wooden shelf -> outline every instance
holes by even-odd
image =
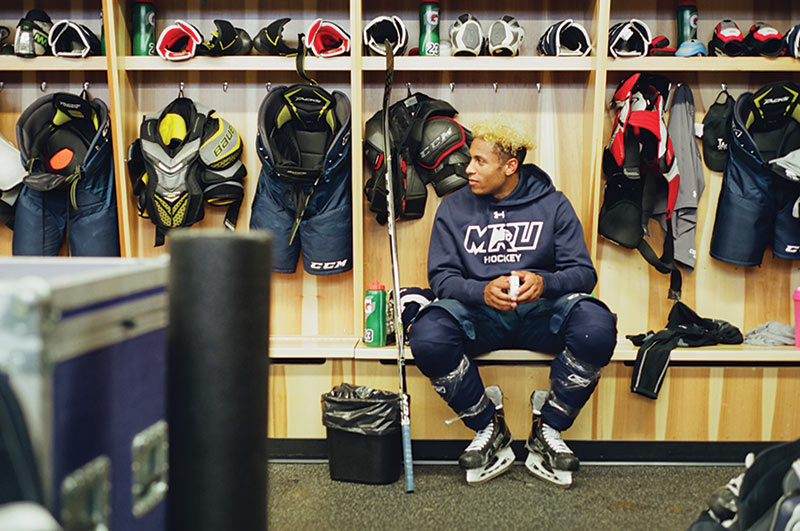
[[[681,57],[635,57],[631,58],[607,58],[608,71],[679,71],[718,72],[787,71],[800,71],[800,60],[789,57],[768,58],[764,57],[695,57],[691,58]]]
[[[229,72],[240,71],[295,71],[295,57],[288,57],[250,55],[248,56],[211,57],[206,56],[193,58],[185,61],[174,62],[151,56],[131,56],[121,57],[118,62],[120,69],[131,71],[221,71]],[[339,57],[327,58],[307,57],[305,63],[305,71],[351,71],[352,59],[348,57]]]
[[[592,57],[545,57],[531,56],[509,57],[453,57],[449,56],[439,57],[396,57],[394,63],[395,70],[404,71],[538,71],[593,71],[596,58]],[[385,71],[385,57],[363,57],[362,62],[362,69],[366,71]]]
[[[107,59],[103,56],[96,56],[84,58],[47,57],[25,58],[13,56],[0,56],[0,71],[105,71],[107,70]]]

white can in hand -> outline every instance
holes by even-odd
[[[515,275],[511,275],[509,280],[510,282],[509,292],[509,296],[513,298],[517,296],[520,286],[520,277]]]

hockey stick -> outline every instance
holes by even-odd
[[[399,300],[400,287],[394,201],[392,162],[392,151],[390,145],[389,112],[390,95],[393,77],[393,55],[392,46],[388,39],[384,43],[386,51],[386,77],[384,89],[382,112],[383,116],[383,134],[386,170],[387,208],[387,224],[390,240],[392,268],[394,319],[395,336],[398,348],[398,363],[401,405],[401,425],[405,483],[405,491],[409,493],[415,491],[413,472],[413,464],[410,431],[410,415],[409,398],[407,394],[404,351],[404,334],[401,317],[401,310]]]

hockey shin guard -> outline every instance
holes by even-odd
[[[542,415],[544,422],[560,432],[570,427],[583,406],[587,402],[598,382],[601,369],[577,359],[567,348],[562,353],[557,356],[551,364],[550,373],[551,388],[545,404],[542,409]]]

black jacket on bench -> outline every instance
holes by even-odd
[[[655,399],[663,381],[669,362],[670,352],[677,347],[697,347],[721,343],[730,344],[739,344],[744,341],[740,330],[726,321],[701,317],[682,302],[677,301],[670,312],[666,328],[656,333],[650,331],[645,334],[631,335],[625,336],[639,347],[634,367],[631,384],[631,391]]]

